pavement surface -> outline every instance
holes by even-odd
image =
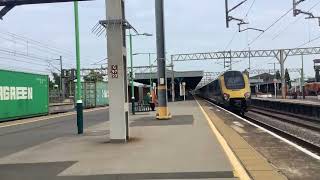
[[[173,113],[172,121],[159,121],[155,119],[155,112],[140,113],[130,118],[130,142],[123,144],[109,144],[109,124],[106,120],[108,115],[105,109],[85,114],[86,126],[85,134],[81,136],[75,135],[75,116],[70,116],[22,125],[0,128],[1,133],[0,158],[0,180],[32,179],[59,180],[74,180],[91,179],[95,180],[132,179],[237,179],[234,174],[233,168],[217,139],[212,132],[205,117],[194,100],[169,104],[170,108]]]
[[[67,114],[54,115],[50,116],[33,118],[10,122],[0,123],[0,158],[8,155],[39,144],[44,143],[59,137],[70,136],[74,136],[77,131],[76,124],[76,117],[75,113],[65,113]],[[100,108],[91,112],[84,112],[84,127],[88,127],[108,120],[108,108]],[[33,123],[26,123],[31,122]]]

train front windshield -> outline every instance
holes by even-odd
[[[237,89],[241,89],[245,88],[245,83],[242,73],[237,71],[229,71],[224,74],[224,79],[226,88],[229,89],[233,90]]]

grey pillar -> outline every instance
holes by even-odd
[[[106,0],[107,20],[119,20],[119,23],[110,23],[107,29],[107,36],[108,64],[109,86],[110,103],[109,106],[110,133],[110,138],[111,142],[125,142],[129,139],[128,122],[128,103],[127,80],[127,70],[126,51],[126,47],[125,42],[126,34],[125,29],[120,20],[125,19],[124,9],[125,5],[123,0]]]
[[[165,38],[164,17],[164,5],[163,0],[155,0],[156,25],[156,30],[157,50],[157,54],[158,76],[158,106],[157,119],[169,119],[171,118],[167,104],[168,103],[167,90],[166,68],[165,49]]]
[[[174,69],[173,61],[171,58],[172,70],[172,76],[171,81],[172,95],[172,102],[175,102],[175,87],[174,78],[175,80]]]
[[[62,61],[62,57],[61,55],[59,59],[60,65],[60,86],[59,84],[60,88],[59,86],[60,90],[60,95],[63,101],[65,98],[65,94],[62,92],[64,91],[63,86],[63,66]]]
[[[285,66],[284,68],[285,59],[284,50],[280,50],[280,59],[279,59],[281,74],[281,86],[282,98],[285,99],[286,97],[286,88],[285,73]]]
[[[62,93],[63,101],[66,97],[66,79],[64,76],[61,81],[62,81]]]
[[[145,94],[144,93],[144,87],[140,86],[139,88],[138,86],[139,95],[139,97],[138,101],[141,102],[143,101],[143,98],[147,95]]]

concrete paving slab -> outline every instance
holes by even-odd
[[[109,123],[105,122],[86,129],[86,133],[82,136],[71,136],[59,138],[24,150],[7,156],[0,159],[0,164],[5,165],[12,164],[66,162],[75,162],[59,173],[59,177],[63,178],[68,177],[88,177],[88,179],[98,179],[102,177],[109,179],[147,179],[180,179],[191,178],[195,179],[206,178],[234,178],[233,170],[227,158],[215,137],[211,131],[204,116],[198,107],[196,101],[188,101],[169,104],[174,119],[167,121],[159,121],[155,120],[155,113],[145,113],[132,116],[130,120],[131,123],[130,132],[131,139],[129,143],[123,144],[113,144],[109,143]]]
[[[226,116],[222,118],[221,114],[218,115],[217,111],[212,107],[213,105],[208,103],[205,101],[200,100],[200,104],[201,104],[205,111],[210,117],[212,121],[219,130],[223,135],[237,157],[253,179],[267,179],[271,180],[276,179],[287,179],[283,174],[279,173],[277,169],[274,167],[259,153],[246,141],[239,135],[240,133],[234,130],[231,126],[235,124],[236,121],[233,118]]]

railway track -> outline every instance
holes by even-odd
[[[250,108],[249,112],[242,116],[232,111],[218,105],[210,100],[204,99],[208,102],[228,112],[246,120],[275,134],[301,147],[301,149],[306,149],[306,153],[320,155],[320,142],[314,142],[313,139],[319,139],[320,135],[320,122],[315,120],[316,121],[310,121],[310,119],[306,120],[299,118],[287,115],[283,113],[277,115],[275,112],[264,109],[258,108]],[[310,139],[307,134],[303,133],[299,134],[294,132],[295,130],[310,133],[310,134],[315,133],[317,138]]]
[[[296,125],[300,127],[306,128],[312,130],[320,132],[320,121],[315,119],[307,118],[302,118],[304,117],[294,115],[290,113],[280,112],[268,109],[255,106],[252,106],[249,110],[249,112],[251,112],[264,115],[278,120],[281,121]]]
[[[283,118],[280,119],[276,118],[276,115],[271,115],[269,116],[264,113],[258,112],[250,111],[243,117],[247,120],[262,127],[275,133],[280,136],[293,142],[300,146],[305,148],[314,153],[318,155],[320,155],[320,144],[314,142],[308,138],[299,135],[299,133],[292,133],[294,132],[287,130],[292,128],[287,128],[280,127],[274,124],[266,122],[264,119],[258,118],[262,115],[268,118],[270,118],[274,121],[279,121],[286,122],[301,128],[306,128],[308,132],[308,130],[313,129],[313,131],[318,128],[311,128],[310,126],[303,123],[299,123]],[[287,127],[289,126],[283,125]]]

